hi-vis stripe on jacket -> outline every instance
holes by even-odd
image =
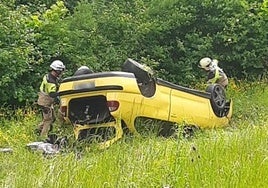
[[[45,75],[43,78],[43,80],[40,86],[40,91],[41,91],[48,94],[52,92],[57,92],[57,85],[54,83],[48,82],[49,78],[48,79],[48,75]]]

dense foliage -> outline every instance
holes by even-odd
[[[203,74],[196,64],[204,55],[219,59],[220,65],[230,77],[238,79],[262,79],[267,77],[268,67],[268,1],[242,0],[238,1],[226,0],[197,0],[193,1],[179,0],[121,1],[123,0],[111,1],[88,0],[80,1],[58,1],[54,0],[40,1],[8,0],[3,0],[0,4],[1,15],[0,20],[0,91],[2,104],[22,104],[35,101],[38,88],[42,76],[48,69],[49,65],[53,59],[58,58],[62,59],[68,67],[64,76],[71,75],[79,65],[88,65],[95,71],[120,70],[120,67],[128,56],[154,68],[158,76],[173,82],[184,85],[188,85],[199,82],[202,78]]]

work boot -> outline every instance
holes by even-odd
[[[53,144],[55,144],[58,138],[58,136],[54,133],[50,134],[49,134],[46,140],[45,141],[45,142]]]

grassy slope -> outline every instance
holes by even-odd
[[[17,111],[15,117],[19,120],[3,120],[0,125],[0,147],[11,146],[14,150],[13,154],[0,153],[0,187],[162,187],[166,186],[174,187],[265,187],[268,183],[268,85],[261,83],[236,85],[232,82],[227,94],[234,99],[234,114],[232,122],[227,128],[199,131],[194,138],[190,140],[182,139],[165,139],[150,135],[146,137],[126,137],[106,150],[99,151],[93,147],[84,149],[82,157],[78,157],[75,151],[69,151],[60,155],[50,158],[43,157],[41,153],[30,152],[24,146],[35,139],[32,131],[38,120],[33,112],[29,113],[25,117],[23,111]]]

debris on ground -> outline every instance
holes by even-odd
[[[13,149],[11,148],[0,148],[0,153],[12,153],[13,151]]]
[[[44,141],[32,142],[28,144],[27,145],[28,148],[35,151],[42,151],[44,155],[45,154],[52,155],[59,153],[61,149],[63,149],[67,144],[67,137],[63,137],[59,138],[56,136],[58,135],[52,134],[48,136],[48,138]]]
[[[53,154],[51,155],[59,153],[60,150],[59,149],[58,145],[44,142],[32,142],[28,144],[27,143],[27,147],[31,149],[31,150],[42,151],[44,155],[45,154]]]

